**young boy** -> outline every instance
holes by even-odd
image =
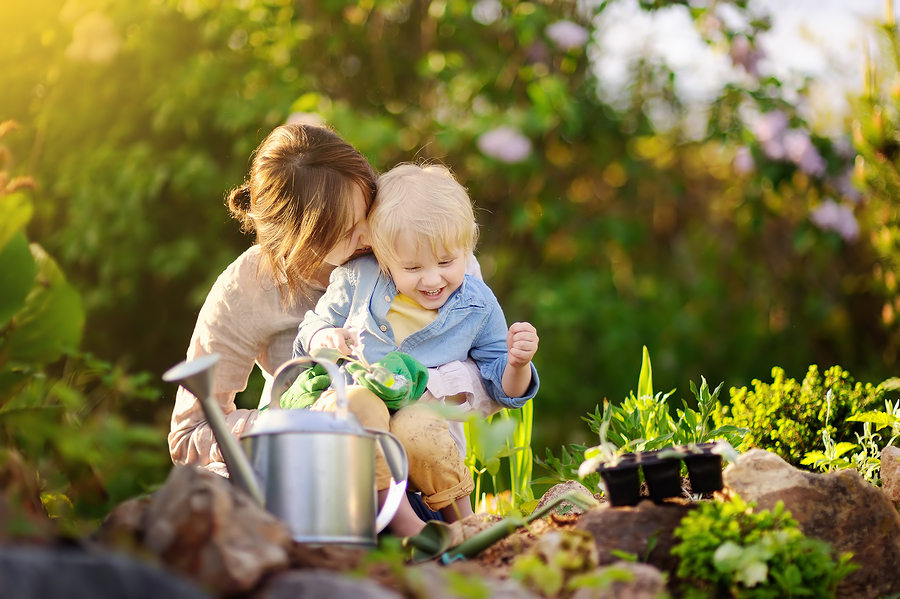
[[[492,292],[482,281],[466,273],[466,261],[474,249],[478,234],[472,204],[465,190],[445,167],[403,164],[380,176],[376,198],[368,219],[371,246],[375,255],[358,258],[333,271],[329,286],[314,311],[308,312],[299,328],[294,355],[306,355],[318,347],[331,347],[349,355],[355,342],[361,343],[366,361],[373,363],[395,350],[409,355],[429,368],[470,358],[477,364],[489,395],[504,407],[519,408],[536,395],[540,380],[531,362],[540,341],[531,323],[516,323],[507,329],[503,312]],[[399,437],[409,456],[409,484],[421,491],[426,505],[450,521],[472,514],[469,497],[475,485],[443,418],[422,404],[414,404],[391,414],[373,393],[355,385],[350,389],[351,409],[364,426],[392,432]],[[405,536],[419,532],[424,523],[410,518],[405,505],[390,526],[393,533]],[[383,466],[379,464],[379,490],[387,485]],[[313,409],[328,409],[328,399],[323,395]]]

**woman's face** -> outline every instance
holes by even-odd
[[[369,252],[368,228],[366,220],[367,210],[367,204],[365,196],[361,188],[355,185],[352,197],[354,219],[352,228],[345,232],[338,244],[327,254],[324,260],[328,265],[338,266],[357,256]]]

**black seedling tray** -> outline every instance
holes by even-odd
[[[638,452],[621,455],[616,462],[604,464],[597,468],[605,484],[609,502],[614,506],[634,506],[640,501],[640,483],[639,468],[643,471],[644,477],[650,497],[654,502],[661,502],[663,499],[682,496],[681,477],[681,461],[686,465],[693,493],[709,493],[723,489],[721,456],[711,450],[716,443],[705,443],[691,446],[680,446],[645,452]]]

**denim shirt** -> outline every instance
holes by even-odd
[[[537,394],[539,379],[535,366],[531,364],[532,379],[524,397],[510,398],[503,392],[501,381],[508,359],[506,340],[508,329],[501,307],[489,287],[477,278],[467,274],[461,285],[438,310],[437,318],[422,329],[412,334],[397,346],[387,315],[391,305],[398,292],[391,278],[382,272],[375,258],[367,254],[333,270],[330,283],[315,309],[308,312],[299,327],[294,346],[294,357],[306,356],[311,338],[321,329],[339,327],[352,329],[359,333],[366,361],[374,363],[393,351],[399,351],[410,355],[429,368],[471,357],[479,367],[490,396],[506,408],[520,408]]]

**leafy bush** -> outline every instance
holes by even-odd
[[[828,543],[805,537],[779,501],[772,512],[765,510],[757,512],[735,495],[730,500],[723,502],[703,502],[683,519],[675,534],[679,542],[671,552],[681,559],[677,573],[684,581],[682,588],[686,599],[699,599],[732,597],[739,598],[834,597],[837,584],[857,567],[850,564],[851,554],[844,554],[835,559]]]
[[[882,402],[884,392],[883,387],[857,382],[839,366],[834,366],[825,371],[823,378],[816,365],[811,365],[802,383],[786,376],[784,370],[778,367],[772,369],[773,383],[765,383],[757,379],[752,381],[752,390],[745,387],[730,389],[731,406],[723,406],[714,416],[717,425],[734,425],[749,429],[738,449],[745,450],[755,447],[772,451],[794,465],[799,465],[804,455],[818,447],[822,428],[837,443],[851,438],[852,424],[848,418],[870,404]],[[826,396],[828,390],[832,390],[832,400],[829,408]]]

